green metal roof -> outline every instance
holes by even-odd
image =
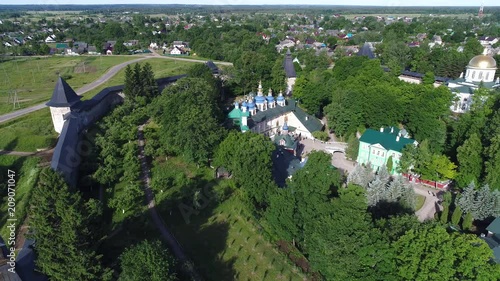
[[[298,141],[293,138],[288,134],[284,134],[286,135],[278,135],[274,137],[274,143],[278,145],[282,145],[280,143],[281,140],[285,140],[285,145],[282,146],[288,149],[292,149],[294,150],[297,148],[298,142]]]
[[[62,49],[69,48],[68,44],[64,43],[57,43],[56,45],[56,49]]]
[[[370,144],[375,144],[379,143],[381,145],[387,150],[391,150],[401,152],[406,145],[414,143],[415,140],[407,138],[400,137],[399,141],[395,141],[399,132],[399,130],[395,128],[393,132],[394,133],[390,133],[390,128],[387,128],[382,132],[371,129],[367,129],[360,138],[360,142],[364,142]]]
[[[312,133],[313,132],[322,130],[323,126],[323,125],[315,116],[311,115],[308,114],[299,107],[298,106],[294,112],[295,115],[302,124],[306,127],[308,131]]]
[[[497,217],[486,229],[491,232],[496,234],[500,234],[500,217]]]
[[[458,79],[449,80],[448,83],[453,83],[458,84],[463,86],[455,88],[451,88],[453,91],[453,89],[466,88],[471,88],[470,92],[471,91],[472,92],[474,88],[479,88],[481,82],[468,82],[463,78],[456,78]],[[484,87],[490,89],[494,88],[495,84],[495,81],[491,82],[482,82]],[[474,87],[472,86],[464,85],[464,83],[474,85]],[[468,92],[466,91],[460,91],[463,92]]]
[[[292,99],[288,99],[285,106],[277,106],[274,108],[268,109],[264,111],[259,111],[254,115],[250,117],[255,123],[259,123],[265,120],[271,120],[281,115],[283,115],[289,112],[293,112],[297,118],[306,128],[310,132],[320,131],[323,127],[323,125],[315,116],[308,114],[297,105],[296,101]]]
[[[234,108],[228,115],[229,118],[232,119],[239,119],[244,116],[248,117],[249,116],[249,112],[244,112],[240,109],[238,108]]]

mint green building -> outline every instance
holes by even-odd
[[[402,154],[402,150],[407,144],[419,145],[415,140],[409,138],[408,134],[405,129],[400,130],[394,127],[388,127],[386,128],[382,128],[378,131],[371,129],[367,129],[363,134],[359,140],[360,141],[357,160],[357,163],[367,165],[369,162],[375,172],[384,165],[387,165],[388,160],[392,157],[393,167],[391,171],[388,171],[392,174],[397,174],[397,167]]]

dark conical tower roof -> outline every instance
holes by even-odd
[[[286,75],[287,79],[288,78],[296,77],[296,74],[290,49],[288,49],[286,54],[284,64],[284,68]]]
[[[56,107],[70,107],[79,102],[81,97],[77,95],[73,89],[69,86],[65,80],[59,77],[57,83],[50,101],[46,103],[47,106]]]
[[[359,56],[366,56],[370,59],[374,59],[375,57],[374,53],[372,51],[369,43],[364,43],[363,47],[361,48],[357,54]]]

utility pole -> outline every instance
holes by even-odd
[[[12,102],[13,106],[13,109],[20,108],[19,98],[18,97],[17,90],[12,90],[8,92],[8,103]]]

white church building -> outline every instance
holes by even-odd
[[[286,99],[281,91],[278,96],[274,97],[270,88],[268,95],[264,96],[261,82],[259,84],[257,94],[251,93],[238,102],[235,102],[233,110],[228,114],[228,118],[232,120],[234,125],[238,126],[242,132],[250,131],[265,134],[271,137],[280,134],[286,122],[288,132],[307,138],[313,138],[312,134],[313,132],[322,130],[324,125],[315,116],[308,114],[299,107],[297,105],[296,101],[292,99]]]
[[[467,65],[465,75],[462,73],[458,79],[448,81],[448,86],[455,95],[455,98],[450,109],[456,113],[463,113],[468,111],[472,103],[472,97],[475,90],[479,89],[480,85],[488,89],[494,89],[500,87],[500,78],[495,76],[497,68],[497,63],[493,57],[486,55],[486,48],[485,52],[481,55],[476,56],[471,59]]]

